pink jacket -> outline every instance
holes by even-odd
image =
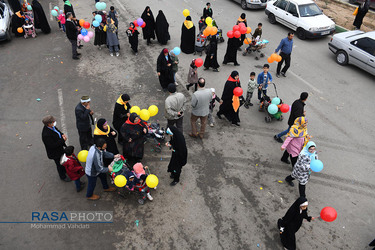
[[[305,138],[303,137],[298,137],[300,138],[294,137],[287,137],[284,142],[282,146],[283,149],[286,149],[289,154],[293,157],[297,157],[303,148]]]
[[[61,14],[58,16],[58,20],[60,20],[61,24],[65,24],[66,23],[65,14]]]

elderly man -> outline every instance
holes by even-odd
[[[42,121],[44,125],[42,132],[42,140],[45,146],[48,158],[54,160],[60,179],[67,182],[71,181],[66,175],[65,169],[60,163],[60,159],[64,152],[64,147],[66,147],[65,142],[67,138],[56,126],[56,119],[50,115],[43,118]]]
[[[167,120],[167,126],[169,127],[173,125],[176,125],[177,129],[183,133],[183,119],[185,108],[185,103],[186,99],[184,95],[181,93],[176,92],[176,85],[173,83],[169,83],[168,88],[169,96],[166,98],[165,103],[165,117]]]
[[[91,125],[94,125],[94,121],[92,116],[93,112],[90,108],[90,104],[91,100],[89,96],[82,96],[81,99],[80,104],[79,102],[75,109],[76,123],[77,129],[78,129],[80,145],[82,150],[88,150],[88,149],[93,143],[92,130]]]
[[[66,13],[66,25],[65,23],[66,29],[66,35],[72,46],[72,58],[75,60],[79,60],[79,57],[77,56],[81,55],[81,54],[77,52],[77,39],[79,28],[78,29],[74,21],[75,20],[76,20],[72,13],[71,12],[67,12],[69,13]]]
[[[106,150],[107,145],[104,138],[98,138],[95,145],[91,146],[86,161],[85,173],[86,173],[88,180],[88,184],[86,196],[88,200],[98,200],[101,196],[93,194],[94,190],[96,186],[97,177],[99,177],[101,181],[103,188],[104,192],[112,192],[117,189],[114,187],[109,187],[107,181],[107,177],[106,172],[112,172],[113,170],[111,166],[108,166],[108,168],[104,167],[103,158],[112,159],[115,157],[120,157],[120,155],[114,155]]]
[[[190,136],[194,138],[200,137],[198,138],[203,139],[208,116],[209,112],[209,106],[212,99],[213,94],[211,90],[212,89],[206,89],[205,86],[205,79],[203,78],[199,78],[198,83],[198,89],[197,91],[193,93],[191,103],[192,108],[191,115],[191,122],[192,132],[188,135]],[[200,119],[201,125],[200,131],[198,134],[197,130],[197,127],[196,123],[198,119]]]

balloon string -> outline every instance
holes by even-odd
[[[149,168],[147,168],[149,175],[152,173],[150,171]]]

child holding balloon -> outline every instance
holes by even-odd
[[[60,10],[60,15],[57,17],[59,26],[61,31],[65,32],[65,25],[66,21],[64,12],[62,11],[64,10]]]
[[[74,153],[74,148],[73,146],[69,146],[64,149],[65,155],[63,158],[62,162],[62,166],[64,166],[66,170],[66,172],[70,179],[75,183],[76,187],[76,191],[79,192],[83,189],[85,183],[80,181],[80,179],[85,173],[82,166],[81,165],[76,156]]]

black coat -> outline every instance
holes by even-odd
[[[185,166],[187,162],[188,151],[187,150],[185,139],[182,133],[174,126],[170,126],[169,128],[173,134],[173,135],[170,141],[171,146],[173,150],[172,152],[172,156],[170,162],[168,166],[168,172],[172,172],[174,171],[181,170],[183,166]]]
[[[90,130],[91,129],[91,125],[94,125],[94,123],[92,115],[90,114],[91,110],[87,109],[80,103],[79,102],[75,109],[76,122],[76,126],[78,130],[82,132],[86,132]]]
[[[21,5],[19,0],[8,0],[8,2],[10,6],[13,11],[13,13],[15,13],[21,10]]]
[[[305,103],[299,99],[294,101],[291,107],[291,112],[288,121],[288,125],[291,126],[294,124],[295,119],[299,117],[304,116],[304,109]]]
[[[204,18],[211,17],[212,19],[213,13],[213,12],[212,8],[207,9],[206,6],[203,10],[203,14]]]
[[[68,12],[71,12],[74,19],[76,17],[74,12],[73,5],[69,6],[65,4],[64,5],[64,12],[65,16]]]
[[[113,125],[115,129],[119,132],[120,132],[121,126],[125,123],[128,118],[127,114],[130,112],[131,105],[129,103],[125,104],[127,105],[127,109],[124,108],[124,106],[116,102],[114,109],[113,118]]]
[[[77,40],[78,32],[77,28],[74,22],[72,21],[66,20],[65,26],[66,30],[66,35],[69,40],[75,40],[75,41]]]
[[[168,40],[170,40],[170,35],[168,29],[169,29],[169,25],[164,14],[162,10],[159,10],[159,11],[158,15],[156,19],[155,31],[158,42],[163,45],[167,44]]]
[[[99,138],[104,138],[107,144],[107,151],[114,154],[115,155],[119,153],[115,139],[117,135],[117,133],[114,135],[113,135],[110,133],[114,131],[111,127],[108,135],[95,135],[94,133],[94,141],[95,141]]]
[[[360,29],[361,25],[362,25],[363,19],[367,13],[369,9],[369,0],[366,0],[365,3],[361,4],[358,8],[358,12],[354,20],[353,25],[358,29]]]
[[[33,0],[32,3],[32,7],[34,14],[34,25],[36,29],[41,29],[43,33],[47,34],[51,32],[51,29],[48,22],[47,18],[45,14],[42,6],[37,0]]]
[[[60,138],[58,134],[51,129],[46,126],[44,126],[42,132],[42,140],[45,146],[48,158],[51,159],[60,159],[61,157],[64,153],[64,147],[66,147],[65,141],[62,137]],[[64,134],[61,132],[56,128],[62,135]]]
[[[146,134],[147,132],[147,127],[141,123],[139,124],[132,124],[124,123],[124,124],[121,128],[121,135],[122,135],[124,139],[123,144],[123,155],[127,158],[137,158],[141,159],[143,158],[144,150],[144,140],[145,134],[143,131],[144,128],[146,128]],[[131,137],[132,141],[130,143],[129,140]]]
[[[143,32],[143,38],[146,39],[150,38],[155,39],[155,21],[151,8],[148,16],[146,10],[150,7],[148,6],[147,6],[141,16],[141,17],[146,24],[145,28],[142,28]]]
[[[187,54],[190,54],[195,52],[195,39],[196,37],[195,28],[194,24],[190,29],[187,29],[183,22],[182,26],[181,39],[181,43],[180,45],[181,51]]]
[[[215,38],[211,38],[211,41],[209,45],[209,49],[206,55],[205,61],[204,62],[204,66],[205,68],[209,68],[211,67],[214,69],[216,69],[220,67],[220,66],[217,61],[217,43],[216,36],[213,37]],[[212,55],[212,60],[211,58]]]
[[[157,72],[160,72],[159,81],[162,88],[165,89],[167,88],[169,83],[173,83],[174,81],[172,71],[172,61],[169,54],[168,55],[168,61],[167,61],[165,56],[164,55],[163,51],[162,51],[159,56],[157,60]],[[168,64],[171,64],[171,66],[168,66]]]
[[[25,34],[24,31],[21,33],[20,34],[17,30],[18,28],[23,26],[25,23],[25,19],[23,18],[18,17],[15,13],[14,15],[13,13],[11,21],[12,25],[12,32],[14,33],[16,37],[20,37],[24,35]]]
[[[134,30],[134,32],[131,31],[133,30],[128,29],[127,31],[129,42],[133,51],[136,53],[138,52],[138,37],[139,33],[138,30]]]
[[[232,102],[233,96],[233,90],[237,87],[241,87],[240,81],[236,82],[237,81],[230,80],[233,78],[229,78],[226,82],[224,88],[221,100],[222,98],[223,103],[220,106],[220,110],[219,112],[224,115],[227,119],[233,123],[235,123],[240,122],[239,115],[239,109],[235,112],[232,105],[233,101]]]
[[[231,62],[235,62],[233,63],[237,64],[237,51],[238,49],[241,45],[241,41],[237,38],[228,38],[227,47],[226,53],[224,57],[224,62],[226,63]]]
[[[281,239],[283,246],[289,250],[296,250],[295,233],[298,231],[302,224],[303,219],[307,219],[310,223],[311,219],[311,218],[307,213],[307,209],[302,211],[302,214],[300,211],[300,205],[306,201],[307,201],[307,199],[303,197],[299,197],[288,210],[284,217],[278,221],[278,225],[279,229],[283,226],[284,230],[282,234],[280,234]]]

